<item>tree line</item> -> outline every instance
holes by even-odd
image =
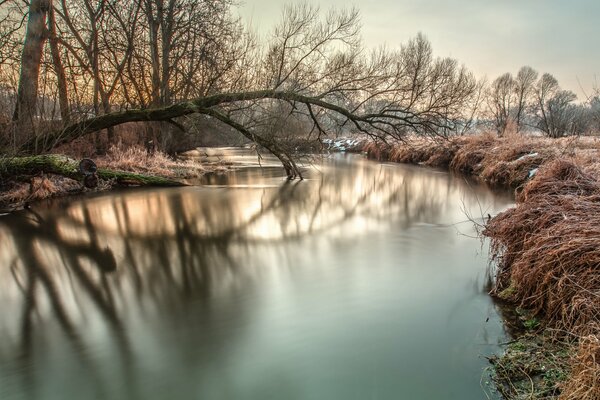
[[[600,96],[596,94],[582,103],[575,103],[577,96],[572,91],[562,89],[554,76],[548,73],[541,75],[531,67],[523,66],[514,77],[511,73],[506,73],[493,80],[489,86],[486,98],[486,106],[482,112],[483,118],[487,117],[499,135],[503,135],[508,129],[514,129],[518,131],[537,130],[549,137],[556,138],[564,136],[600,132]]]
[[[290,171],[296,170],[291,154],[299,140],[317,141],[327,134],[358,133],[382,140],[400,139],[411,133],[443,136],[463,134],[483,124],[492,124],[501,135],[512,125],[519,130],[538,128],[553,137],[582,132],[592,124],[582,122],[584,113],[592,121],[590,110],[598,110],[596,99],[587,105],[574,105],[574,94],[560,89],[555,78],[546,73],[538,79],[536,71],[526,66],[514,77],[508,73],[488,84],[452,58],[434,57],[430,42],[421,33],[395,49],[386,48],[368,49],[361,42],[359,12],[355,9],[321,12],[318,7],[300,3],[284,7],[280,21],[266,38],[258,38],[233,15],[234,0],[0,0],[0,100],[2,104],[0,147],[5,152],[42,152],[89,134],[100,153],[104,150],[102,142],[115,142],[115,126],[135,122],[139,141],[168,152],[180,151],[183,142],[204,133],[200,127],[210,123],[235,132],[274,153]]]

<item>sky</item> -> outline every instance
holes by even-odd
[[[325,11],[331,8],[357,7],[361,14],[363,43],[368,47],[376,47],[384,44],[389,48],[395,48],[421,31],[431,41],[434,52],[437,56],[448,56],[457,59],[480,77],[486,76],[491,80],[507,71],[516,74],[521,65],[529,65],[541,73],[549,72],[557,78],[562,88],[574,91],[580,100],[591,93],[593,87],[600,86],[600,0],[322,0],[315,2]],[[277,0],[243,0],[238,13],[244,22],[262,34],[267,34],[280,18],[282,7],[291,1]]]

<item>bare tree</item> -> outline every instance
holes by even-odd
[[[537,117],[538,128],[544,132],[549,136],[552,136],[551,128],[552,126],[548,109],[548,101],[558,92],[559,88],[558,82],[555,77],[548,73],[544,73],[537,82],[536,87],[535,95],[538,118]]]
[[[229,15],[230,0],[124,0],[120,9],[107,0],[62,0],[56,10],[56,39],[62,45],[64,66],[71,89],[69,94],[72,104],[94,104],[94,117],[72,124],[64,129],[29,140],[22,148],[27,151],[43,151],[85,135],[132,121],[159,122],[184,129],[191,124],[190,115],[200,114],[226,125],[279,157],[291,178],[300,174],[294,160],[294,146],[290,143],[289,136],[272,129],[274,112],[296,126],[307,126],[303,140],[317,140],[333,131],[368,135],[379,140],[402,140],[407,134],[446,135],[459,131],[472,116],[472,106],[479,103],[481,88],[468,70],[454,59],[434,57],[429,41],[421,33],[397,50],[379,49],[370,52],[361,47],[358,12],[353,9],[321,13],[317,8],[302,4],[284,8],[282,21],[275,29],[265,47],[260,48],[252,37],[241,32],[237,21]],[[171,135],[167,129],[154,132],[163,142]]]
[[[55,11],[53,6],[48,9],[47,29],[54,70],[55,70],[59,97],[60,112],[62,124],[66,126],[70,120],[70,111],[68,94],[66,73],[64,67],[57,37]]]
[[[545,118],[541,120],[540,126],[545,133],[549,136],[555,138],[563,136],[577,134],[576,120],[578,111],[576,106],[572,102],[576,100],[576,96],[573,92],[566,90],[559,90],[554,96],[547,101],[546,105]]]
[[[533,94],[535,82],[538,77],[538,73],[532,68],[528,66],[523,66],[518,72],[515,79],[516,101],[515,121],[517,130],[521,131],[524,124],[524,118],[526,114],[529,103]]]
[[[511,122],[515,107],[517,103],[517,99],[515,95],[516,81],[510,73],[505,73],[492,82],[488,95],[488,109],[493,119],[495,128],[499,136],[503,136]]]
[[[28,19],[26,35],[24,41],[21,60],[21,69],[15,109],[13,117],[13,120],[17,122],[17,130],[23,135],[32,135],[38,97],[38,88],[39,76],[44,44],[46,39],[46,19],[47,13],[52,4],[51,0],[31,0],[28,11],[29,15]]]

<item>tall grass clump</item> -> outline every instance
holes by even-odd
[[[202,176],[205,172],[205,168],[200,164],[191,160],[174,160],[164,153],[157,151],[150,153],[142,146],[133,146],[123,147],[114,145],[109,148],[106,155],[97,159],[97,164],[101,167],[130,172],[174,178],[174,177],[193,178]]]
[[[490,133],[444,140],[421,139],[385,147],[384,151],[371,142],[369,154],[378,154],[378,159],[416,164],[435,165],[430,161],[439,157],[445,161],[439,164],[459,173],[476,177],[494,186],[516,189],[516,206],[492,218],[482,233],[490,238],[491,254],[496,269],[493,295],[527,311],[540,327],[562,349],[573,349],[572,357],[561,358],[563,365],[555,371],[565,371],[566,376],[556,380],[556,395],[565,400],[600,400],[600,141],[596,138],[570,138],[552,139],[509,134],[501,138]],[[513,362],[510,350],[497,364],[505,366]],[[517,357],[537,359],[534,353],[518,352]],[[535,382],[526,374],[532,386]],[[538,369],[545,362],[542,357]]]
[[[527,184],[518,198],[517,206],[494,217],[487,225],[483,234],[491,239],[492,255],[497,262],[496,286],[495,293],[508,300],[518,301],[522,307],[542,315],[547,323],[558,329],[583,335],[600,333],[600,192],[600,184],[570,161],[556,160],[543,166],[537,176]]]
[[[600,340],[598,336],[590,335],[585,337],[581,338],[578,351],[572,363],[573,367],[570,378],[564,385],[562,389],[561,400],[596,400],[600,399]]]
[[[565,382],[561,397],[565,399],[600,399],[600,346],[598,342],[600,331],[600,182],[571,161],[558,159],[542,166],[536,176],[528,183],[517,197],[517,206],[493,217],[482,233],[491,239],[491,254],[496,263],[496,280],[493,294],[529,310],[562,340],[579,340],[579,351],[571,364],[571,377]]]

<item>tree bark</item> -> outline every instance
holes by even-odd
[[[17,132],[22,137],[30,138],[34,133],[34,122],[36,115],[36,109],[38,93],[38,83],[40,67],[46,35],[46,19],[47,13],[51,5],[51,0],[31,0],[29,8],[29,16],[22,54],[21,61],[21,68],[15,109],[14,111],[13,120],[17,122]]]
[[[60,112],[63,126],[67,126],[70,121],[70,109],[68,97],[67,80],[58,45],[58,40],[56,30],[56,24],[54,8],[51,6],[48,11],[48,22],[49,40],[54,69],[56,73],[59,99]]]

